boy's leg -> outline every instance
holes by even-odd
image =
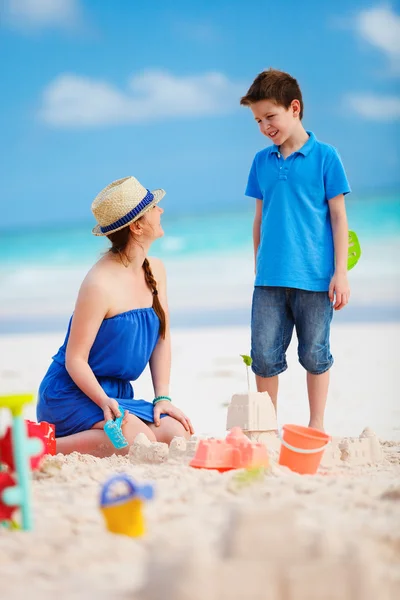
[[[261,392],[267,391],[276,409],[277,409],[278,375],[287,369],[286,352],[292,336],[294,323],[292,314],[287,302],[288,292],[286,288],[274,287],[255,287],[253,295],[251,331],[251,356],[253,360],[252,369],[256,376],[257,390]]]
[[[270,397],[275,409],[275,412],[277,412],[277,402],[279,382],[279,377],[278,375],[270,377],[263,377],[256,375],[256,384],[258,392],[267,392]]]
[[[332,304],[329,299],[327,292],[311,292],[303,290],[293,290],[291,303],[298,339],[298,350],[299,362],[307,370],[307,382],[310,411],[310,417],[309,426],[324,430],[324,416],[329,385],[329,370],[333,363],[333,358],[330,352],[330,328],[333,312]]]
[[[310,412],[309,426],[319,430],[324,431],[324,416],[329,385],[330,373],[329,370],[321,374],[317,375],[307,372],[307,384]]]

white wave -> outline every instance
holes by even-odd
[[[250,307],[254,279],[252,250],[249,248],[242,252],[218,254],[200,255],[184,258],[166,258],[165,263],[168,276],[168,292],[171,311],[186,311],[241,308]],[[79,287],[90,265],[84,264],[80,266],[66,267],[42,266],[0,269],[0,317],[22,315],[69,315],[73,310]],[[400,263],[397,259],[400,254],[400,240],[391,240],[386,243],[365,245],[360,263],[349,274],[352,293],[351,303],[357,305],[396,305],[400,296]]]
[[[166,254],[171,253],[178,253],[184,251],[187,245],[185,239],[181,237],[173,236],[163,237],[160,243],[161,251]]]

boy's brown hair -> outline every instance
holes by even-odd
[[[293,100],[297,99],[300,103],[300,120],[302,119],[304,106],[300,87],[296,79],[284,72],[270,68],[258,74],[249,89],[246,95],[241,98],[240,105],[247,106],[262,100],[270,100],[281,106],[285,107],[285,110],[289,108]]]

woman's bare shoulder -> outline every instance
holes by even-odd
[[[163,262],[160,258],[154,257],[148,257],[149,262],[154,276],[157,280],[157,278],[161,278],[165,279],[166,275],[166,272],[165,267]]]
[[[111,285],[113,269],[112,261],[105,260],[103,256],[98,262],[93,265],[86,275],[81,285],[80,292],[96,292],[104,294],[108,294]]]

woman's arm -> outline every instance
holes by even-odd
[[[345,204],[344,195],[341,194],[329,200],[329,207],[333,236],[335,256],[335,272],[330,284],[329,295],[331,302],[335,299],[334,310],[340,310],[348,303],[350,295],[350,291],[347,274],[348,250],[348,225]]]
[[[165,339],[160,338],[155,348],[149,361],[155,397],[160,396],[169,396],[169,391],[171,360],[171,347],[168,304],[167,300],[166,281],[166,276],[165,269],[162,262],[158,259],[149,260],[154,277],[157,282],[158,297],[165,313],[166,322]],[[183,424],[184,428],[190,433],[194,433],[193,427],[188,417],[183,412],[168,401],[159,401],[154,408],[154,422],[156,426],[160,426],[160,414],[166,414],[174,418]]]
[[[169,396],[170,375],[171,365],[171,346],[169,320],[169,316],[166,286],[166,274],[164,266],[161,260],[153,258],[149,260],[154,277],[157,283],[158,297],[165,313],[166,324],[165,333],[165,339],[160,337],[149,361],[155,397],[164,395]]]
[[[101,324],[109,309],[109,298],[105,286],[90,272],[81,286],[73,315],[70,333],[66,351],[66,369],[74,382],[84,393],[104,411],[106,420],[120,415],[111,410],[115,402],[110,400],[98,382],[88,363],[89,354]]]

